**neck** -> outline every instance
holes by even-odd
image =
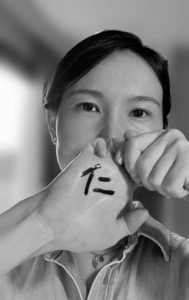
[[[123,248],[123,241],[120,241],[119,243],[114,246],[102,251],[86,253],[74,253],[74,255],[77,265],[79,273],[82,279],[85,283],[86,284],[86,288],[89,290],[98,272],[107,264],[120,255]]]
[[[128,239],[128,237],[126,237],[121,240],[115,245],[109,248],[105,249],[101,251],[97,251],[91,252],[89,253],[103,256],[105,256],[109,254],[114,253],[118,251],[127,243]]]

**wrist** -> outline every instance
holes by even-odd
[[[40,215],[37,210],[35,210],[30,214],[19,224],[18,229],[19,231],[19,227],[22,228],[24,227],[25,229],[24,231],[28,233],[28,234],[25,252],[26,254],[28,251],[28,258],[30,258],[39,255],[39,254],[47,252],[46,249],[51,242],[52,242],[54,238],[54,234],[52,229],[45,221]]]

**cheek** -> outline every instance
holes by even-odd
[[[161,116],[156,118],[155,118],[140,122],[141,121],[135,122],[131,121],[130,124],[131,129],[133,129],[141,133],[146,133],[155,131],[163,129],[163,122]]]
[[[61,170],[65,168],[69,162],[79,154],[81,150],[88,142],[94,138],[95,138],[95,130],[86,126],[85,122],[79,122],[81,123],[75,122],[72,118],[72,120],[65,118],[62,121],[57,123],[57,144],[56,148],[57,158]]]
[[[155,131],[163,129],[163,120],[161,115],[155,119],[149,126],[149,129],[151,129],[147,131],[151,132],[149,131]]]

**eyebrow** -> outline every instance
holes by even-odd
[[[138,102],[149,102],[153,103],[159,107],[161,106],[161,103],[159,101],[152,97],[148,96],[137,96],[128,100],[131,102],[134,100]]]
[[[99,91],[98,90],[86,89],[77,89],[79,90],[74,90],[70,92],[69,96],[72,96],[80,94],[87,95],[88,95],[102,99],[103,98],[103,94]],[[153,103],[159,107],[161,106],[160,102],[154,98],[149,96],[142,95],[142,96],[131,97],[128,101],[131,102],[135,101],[140,102],[149,102]]]
[[[79,90],[74,90],[70,92],[69,96],[77,95],[78,94],[89,95],[94,97],[103,98],[103,94],[99,91],[98,90],[84,89],[77,89]]]

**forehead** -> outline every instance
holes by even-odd
[[[75,83],[69,90],[86,89],[92,89],[101,91],[104,94],[108,96],[116,95],[125,96],[129,95],[132,96],[137,96],[144,95],[155,98],[161,102],[163,93],[161,84],[154,71],[150,65],[142,58],[136,54],[130,51],[120,51],[112,54],[107,57],[99,63],[86,74]]]

